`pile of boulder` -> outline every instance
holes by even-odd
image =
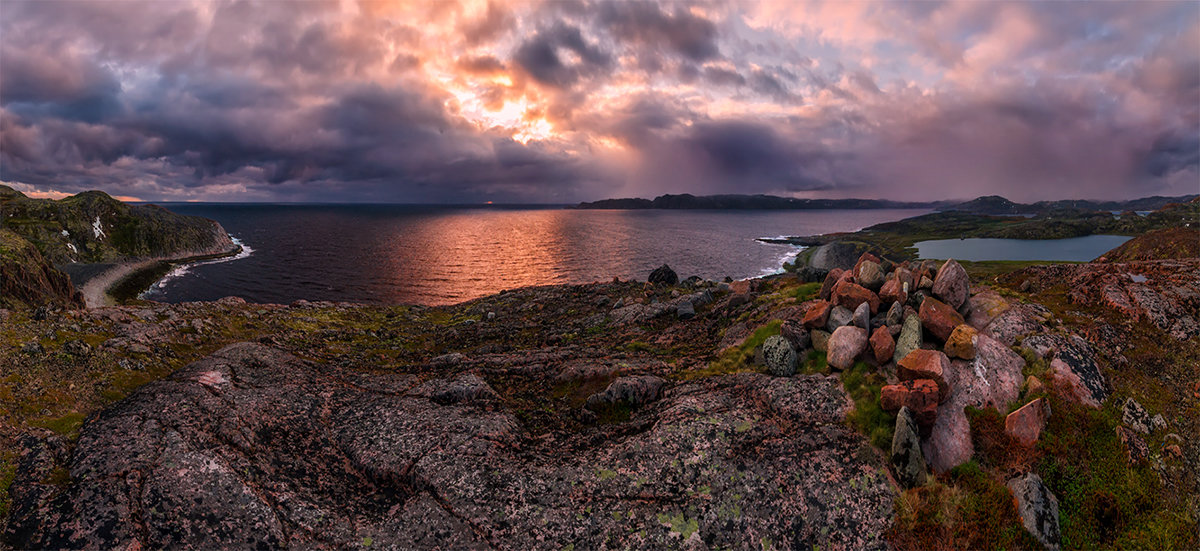
[[[805,306],[802,317],[784,320],[780,335],[764,343],[763,356],[769,372],[778,375],[791,375],[798,357],[809,347],[826,353],[828,365],[835,370],[849,369],[857,362],[866,362],[885,376],[889,383],[881,389],[881,408],[897,415],[891,457],[898,481],[907,488],[924,484],[929,468],[942,473],[970,459],[974,452],[965,407],[1006,409],[1021,398],[1043,392],[1044,385],[1038,379],[1023,377],[1024,358],[1012,350],[1015,338],[1042,330],[1041,310],[1012,307],[992,290],[972,291],[966,270],[955,260],[894,263],[865,252],[850,269],[833,269],[825,276],[818,298]],[[1034,446],[1051,413],[1047,399],[1035,399],[1006,417],[1006,432],[1019,445]]]

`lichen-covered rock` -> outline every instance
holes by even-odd
[[[611,382],[603,393],[594,394],[588,398],[586,405],[593,410],[606,405],[623,403],[635,408],[643,406],[659,398],[665,384],[664,380],[656,376],[644,375],[620,377]]]
[[[1007,346],[1015,344],[1018,339],[1042,331],[1043,327],[1042,322],[1050,316],[1050,312],[1040,305],[1032,304],[1017,304],[1007,309],[990,322],[982,332],[994,338]]]
[[[1094,353],[1088,344],[1076,336],[1069,343],[1058,350],[1050,364],[1048,375],[1054,383],[1064,388],[1068,394],[1079,402],[1094,408],[1099,408],[1109,394],[1108,384],[1094,359]]]
[[[1009,404],[1018,399],[1023,379],[1024,358],[997,341],[985,335],[978,335],[976,339],[976,354],[974,359],[969,361],[953,360],[949,383],[957,393],[962,395],[964,405],[971,405],[978,408],[991,407],[1001,411],[1007,410]]]
[[[858,327],[844,326],[836,329],[829,338],[827,356],[828,365],[837,369],[847,369],[854,365],[855,360],[867,349],[868,339],[866,330]]]
[[[434,402],[445,405],[470,402],[495,400],[499,398],[495,392],[477,373],[465,373],[452,380],[436,379],[428,382],[412,392],[428,397]]]
[[[891,462],[896,474],[897,479],[904,488],[911,488],[923,485],[926,479],[926,464],[921,449],[917,426],[912,414],[907,407],[901,407],[897,416],[891,447]]]
[[[673,548],[690,539],[717,548],[752,548],[767,539],[802,548],[885,549],[882,535],[891,523],[893,495],[881,466],[859,452],[865,441],[843,421],[850,402],[835,377],[809,376],[781,378],[745,373],[680,384],[640,410],[618,430],[601,424],[567,440],[546,441],[533,437],[503,404],[465,402],[442,405],[408,389],[418,382],[409,375],[352,373],[300,360],[258,344],[238,344],[147,385],[86,423],[71,455],[30,452],[21,460],[13,487],[15,499],[4,544],[17,549],[258,548],[342,549],[362,547],[405,549],[524,549]],[[65,461],[71,477],[65,485],[40,484],[54,464]]]
[[[903,324],[904,310],[903,301],[892,303],[887,312],[885,321],[888,326]]]
[[[955,328],[947,339],[944,348],[945,353],[950,357],[968,360],[974,359],[976,354],[975,344],[978,331],[969,325],[964,323]]]
[[[964,323],[963,317],[955,310],[947,304],[928,296],[922,301],[919,311],[920,320],[924,329],[940,341],[945,342],[949,337],[955,328]]]
[[[1149,456],[1149,448],[1144,439],[1133,430],[1123,426],[1117,426],[1115,429],[1119,440],[1125,451],[1128,462],[1132,465],[1144,464],[1147,460]]]
[[[1009,308],[1008,302],[995,291],[991,289],[984,289],[971,296],[967,302],[970,306],[970,315],[966,317],[966,322],[977,330],[982,330],[996,318]]]
[[[795,374],[797,361],[796,351],[784,337],[777,335],[766,338],[762,348],[764,360],[768,373],[776,376],[789,377]]]
[[[897,338],[895,351],[893,357],[893,361],[897,363],[911,352],[919,348],[922,340],[922,330],[921,323],[917,315],[909,315],[904,320],[900,334]]]
[[[811,347],[811,340],[810,331],[795,320],[786,320],[781,324],[780,331],[780,335],[786,339],[799,354]]]
[[[1149,434],[1153,428],[1151,417],[1146,411],[1141,404],[1132,398],[1128,398],[1124,403],[1122,407],[1122,423],[1131,429],[1143,434]]]
[[[1008,486],[1014,497],[1025,529],[1049,550],[1058,550],[1061,540],[1059,521],[1058,500],[1045,485],[1040,477],[1032,472],[1009,481]]]
[[[1049,401],[1044,398],[1038,398],[1007,415],[1005,419],[1005,433],[1023,445],[1030,446],[1036,443],[1051,413]]]
[[[950,258],[938,270],[932,285],[932,293],[956,310],[964,304],[969,295],[969,278],[964,268],[954,260]]]

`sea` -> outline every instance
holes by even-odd
[[[525,286],[584,283],[617,279],[645,280],[652,269],[667,263],[683,278],[694,275],[709,279],[756,277],[776,273],[801,250],[794,246],[763,243],[761,237],[802,236],[858,230],[875,224],[925,214],[925,209],[747,211],[743,210],[578,210],[561,207],[523,206],[430,207],[401,205],[170,203],[161,205],[175,212],[216,219],[245,250],[235,257],[178,267],[144,293],[145,298],[165,302],[205,301],[233,295],[259,303],[288,303],[298,299],[385,304],[451,304]]]

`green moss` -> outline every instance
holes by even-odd
[[[1089,549],[1101,547],[1156,548],[1192,548],[1196,546],[1195,522],[1182,503],[1167,497],[1156,474],[1146,465],[1130,465],[1116,431],[1119,413],[1113,401],[1099,411],[1052,395],[1050,399],[1053,413],[1038,445],[1043,454],[1036,468],[1049,488],[1058,496],[1064,549]]]
[[[896,417],[880,408],[880,394],[882,386],[886,383],[886,379],[865,362],[858,362],[854,365],[841,373],[840,378],[846,391],[854,402],[854,407],[847,416],[847,420],[857,431],[866,436],[872,445],[882,451],[890,448]]]
[[[71,412],[59,417],[49,418],[33,423],[36,426],[48,429],[62,436],[72,439],[78,437],[78,432],[86,418],[84,414],[76,412]]]
[[[760,346],[771,336],[779,334],[782,320],[774,320],[757,329],[739,345],[726,350],[715,360],[709,363],[705,369],[684,372],[677,375],[681,378],[687,380],[691,380],[755,369],[753,362],[756,348]]]
[[[798,301],[801,302],[807,301],[817,297],[821,289],[822,283],[818,282],[803,283],[790,292],[790,295]]]

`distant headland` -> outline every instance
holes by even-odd
[[[1198,195],[1172,197],[1155,196],[1125,201],[1065,200],[1036,202],[1027,204],[1017,203],[1000,196],[986,196],[967,201],[908,202],[876,199],[800,199],[758,194],[754,195],[729,194],[702,196],[687,194],[666,194],[653,199],[635,198],[619,198],[580,203],[573,208],[582,209],[611,209],[624,210],[647,209],[726,209],[751,210],[878,209],[921,208],[945,211],[953,210],[979,214],[1029,214],[1060,210],[1079,210],[1136,211],[1155,210],[1172,203],[1186,203]]]

